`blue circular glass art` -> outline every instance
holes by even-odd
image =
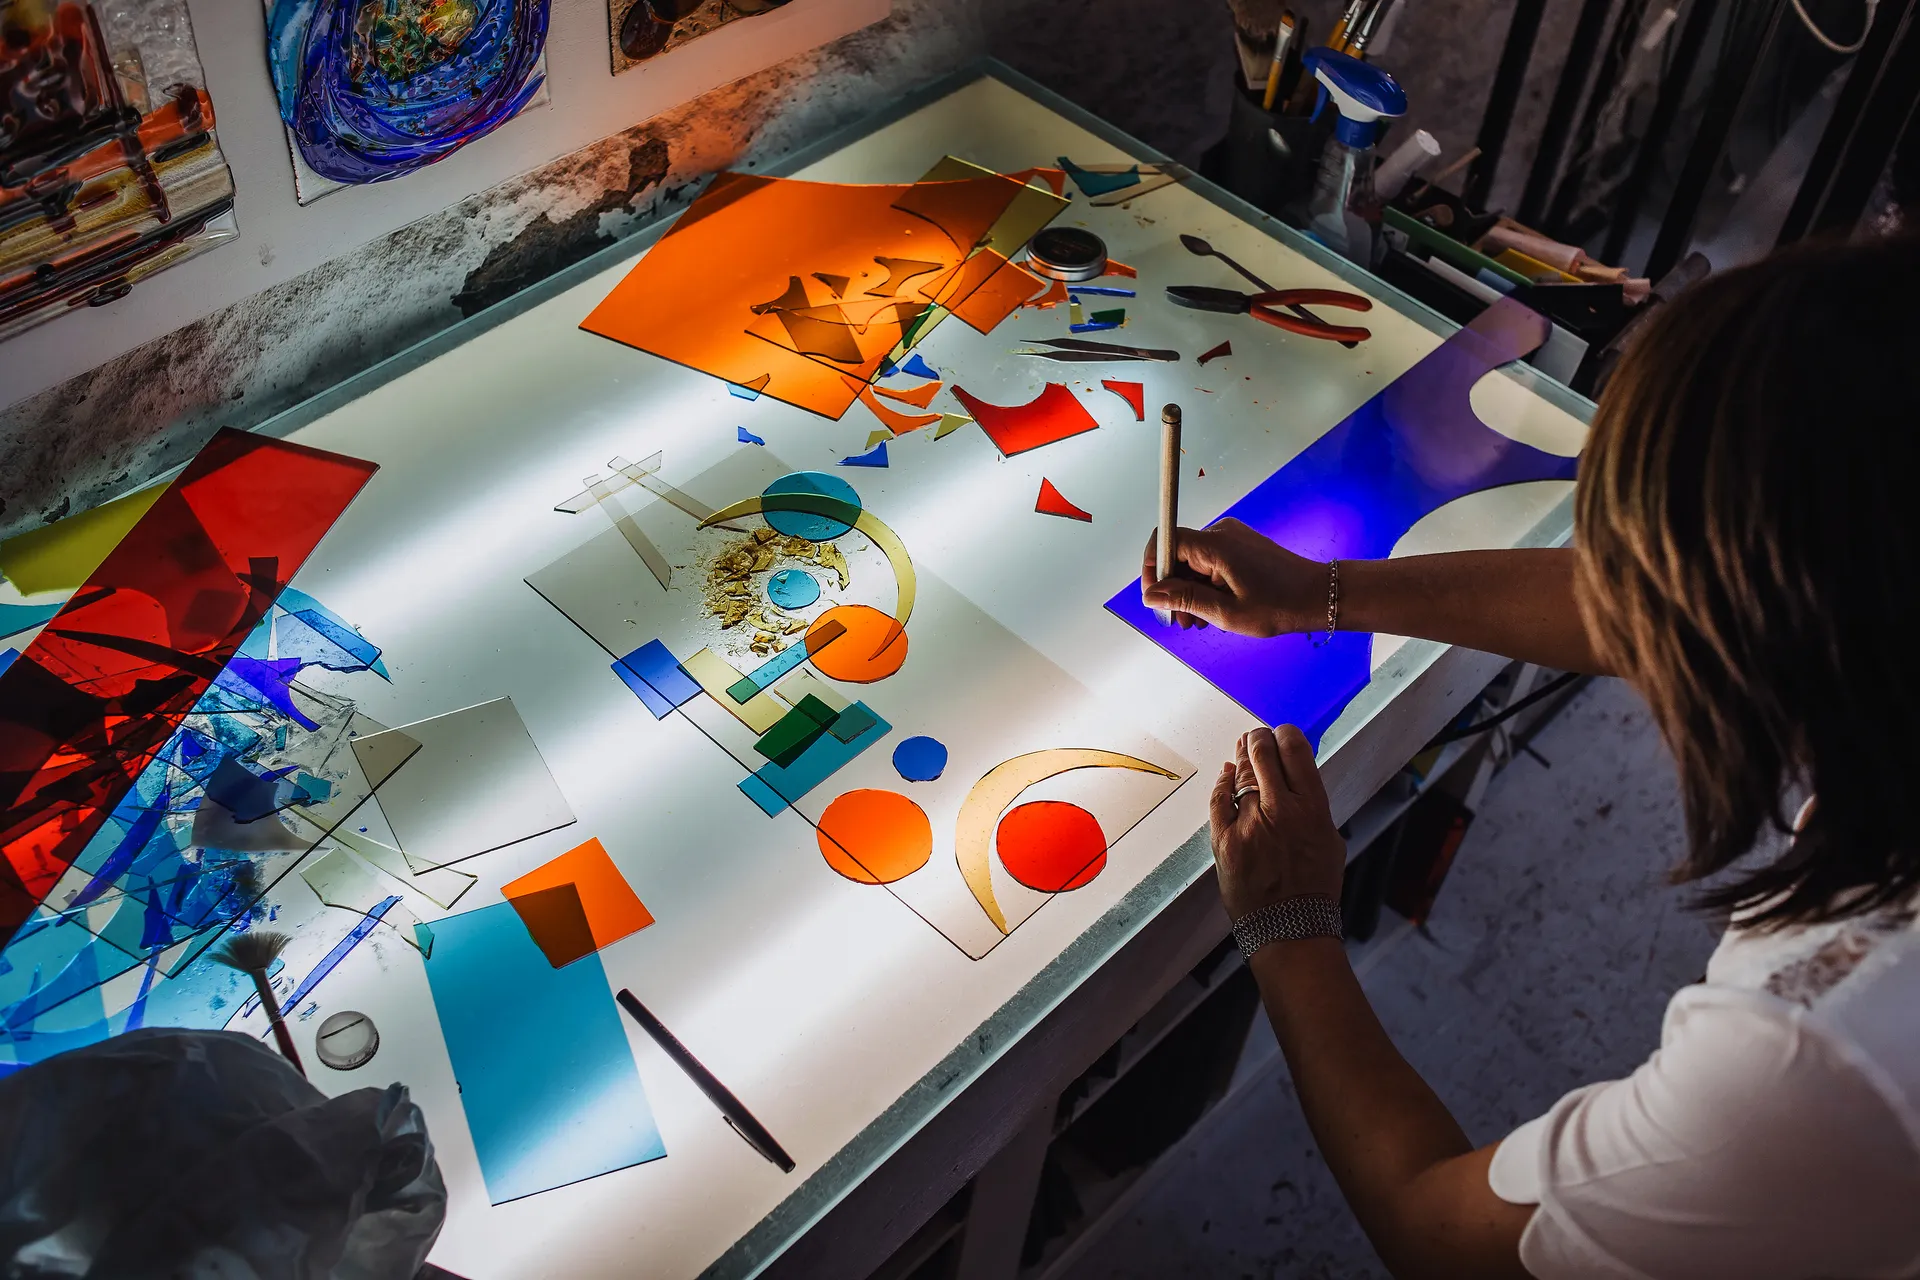
[[[793,610],[803,609],[817,601],[822,593],[819,583],[811,574],[803,570],[790,568],[775,572],[768,581],[767,594],[772,603],[784,609]]]
[[[894,766],[902,778],[908,781],[933,781],[940,777],[948,761],[948,750],[943,743],[929,736],[913,736],[897,744],[892,757]]]
[[[857,513],[861,508],[860,498],[852,486],[838,477],[818,472],[800,472],[784,476],[769,484],[763,492],[763,496],[787,493],[817,494],[851,506]],[[763,513],[768,524],[780,533],[819,542],[836,538],[852,529],[852,522],[804,511],[768,510]]]

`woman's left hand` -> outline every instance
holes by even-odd
[[[1285,725],[1276,732],[1261,726],[1242,736],[1236,747],[1236,759],[1223,765],[1210,798],[1210,830],[1223,903],[1232,919],[1289,898],[1312,894],[1340,898],[1345,862],[1345,843],[1330,816],[1329,802],[1309,743],[1297,726]]]

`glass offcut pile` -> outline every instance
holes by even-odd
[[[729,172],[721,174],[582,324],[582,328],[830,418],[839,418],[883,372],[899,362],[949,314],[984,334],[1051,285],[1010,259],[1066,206],[1062,171],[1034,168],[1005,176],[948,156],[913,184],[863,185],[823,183]]]

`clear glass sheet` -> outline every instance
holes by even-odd
[[[713,613],[697,580],[661,592],[618,535],[604,533],[533,576],[528,583],[611,653],[629,653],[656,639],[704,686],[705,694],[685,700],[658,726],[663,733],[695,729],[741,768],[744,798],[781,823],[790,809],[812,825],[839,796],[855,791],[898,791],[902,782],[883,743],[894,734],[935,736],[948,746],[951,762],[936,780],[915,784],[902,813],[919,812],[933,834],[934,853],[912,872],[899,875],[899,842],[890,835],[870,849],[839,849],[822,863],[829,874],[874,863],[860,882],[880,884],[969,956],[981,957],[1052,897],[1016,879],[995,853],[998,826],[1008,811],[1041,799],[1077,806],[1113,843],[1191,774],[1191,765],[1130,722],[1125,708],[1104,707],[1066,673],[940,581],[914,568],[881,517],[849,489],[837,499],[802,487],[787,498],[822,504],[819,533],[845,552],[848,585],[802,613],[812,627],[841,619],[847,631],[761,694],[780,712],[762,727],[744,723],[729,692],[750,636]],[[769,448],[735,452],[685,487],[750,526],[785,484],[781,461]],[[856,684],[860,697],[821,702],[858,730],[845,739],[833,730],[810,736],[791,766],[772,763],[758,747],[766,733],[816,689]],[[710,563],[726,537],[660,509],[645,530],[676,564]],[[898,724],[890,707],[914,707],[913,725]],[[764,493],[761,505],[735,500]]]
[[[573,823],[577,820],[510,699],[502,698],[398,728],[396,740],[383,733],[353,740],[354,752],[370,775],[410,743],[418,743],[417,752],[380,790],[380,807],[410,868],[419,875]]]

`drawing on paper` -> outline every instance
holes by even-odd
[[[98,306],[118,299],[145,277],[238,235],[233,216],[234,184],[215,135],[213,103],[207,93],[185,0],[146,0],[137,4],[98,5],[67,0],[23,0],[0,8],[0,340],[77,306]]]

